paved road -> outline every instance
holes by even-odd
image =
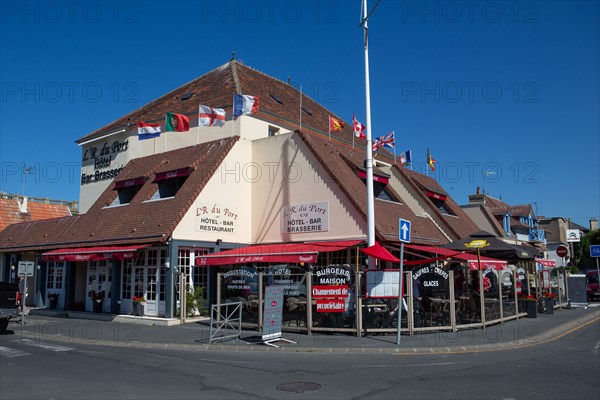
[[[172,327],[133,326],[77,320],[29,319],[26,329],[0,336],[0,396],[1,400],[24,399],[165,399],[323,399],[513,399],[517,400],[556,399],[598,399],[600,368],[600,327],[597,310],[565,310],[554,319],[541,318],[534,324],[527,320],[495,332],[500,334],[494,340],[478,334],[454,340],[474,343],[463,351],[447,352],[448,343],[441,343],[443,336],[430,336],[415,343],[424,343],[437,351],[416,353],[396,352],[395,335],[375,336],[361,339],[335,336],[300,340],[299,344],[285,344],[279,349],[233,341],[211,346],[198,342],[201,330],[197,324]],[[345,351],[351,343],[363,343],[362,351]],[[529,330],[519,333],[519,327]]]

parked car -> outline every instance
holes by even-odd
[[[600,298],[600,288],[598,272],[597,270],[591,270],[586,273],[586,288],[587,300],[590,301],[594,300],[596,298]]]
[[[10,319],[19,317],[19,290],[18,285],[7,283],[0,283],[0,332],[3,332],[7,327]]]

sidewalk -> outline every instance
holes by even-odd
[[[349,334],[315,334],[311,335],[283,332],[283,338],[294,342],[279,341],[272,343],[281,347],[272,347],[264,344],[258,331],[243,330],[240,338],[214,341],[209,345],[210,329],[206,320],[199,320],[182,325],[154,325],[151,320],[140,318],[109,320],[84,319],[84,313],[75,318],[66,318],[38,315],[26,316],[26,324],[22,325],[14,321],[9,324],[9,332],[0,336],[0,343],[21,337],[47,342],[57,342],[129,347],[189,350],[254,351],[344,353],[428,354],[492,351],[536,345],[561,337],[581,327],[600,321],[600,303],[588,308],[557,309],[553,315],[541,314],[535,319],[524,318],[484,328],[450,332],[421,333],[412,336],[402,335],[400,345],[396,346],[397,334],[377,335],[371,334],[360,338]],[[228,330],[227,334],[236,333]]]

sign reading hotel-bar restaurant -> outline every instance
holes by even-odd
[[[282,206],[281,213],[281,233],[298,233],[327,232],[329,229],[328,222],[329,210],[327,201],[322,202],[308,203]]]

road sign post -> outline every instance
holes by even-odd
[[[400,345],[401,341],[401,318],[403,301],[403,297],[402,293],[403,289],[403,273],[404,251],[404,243],[410,243],[411,231],[411,222],[403,219],[399,219],[399,239],[401,243],[400,250],[400,258],[399,281],[398,306],[397,316],[398,314],[397,331],[397,345]]]
[[[600,289],[600,260],[599,262],[600,254],[600,245],[591,245],[590,248],[590,255],[596,259],[597,278],[599,283],[599,291]]]

